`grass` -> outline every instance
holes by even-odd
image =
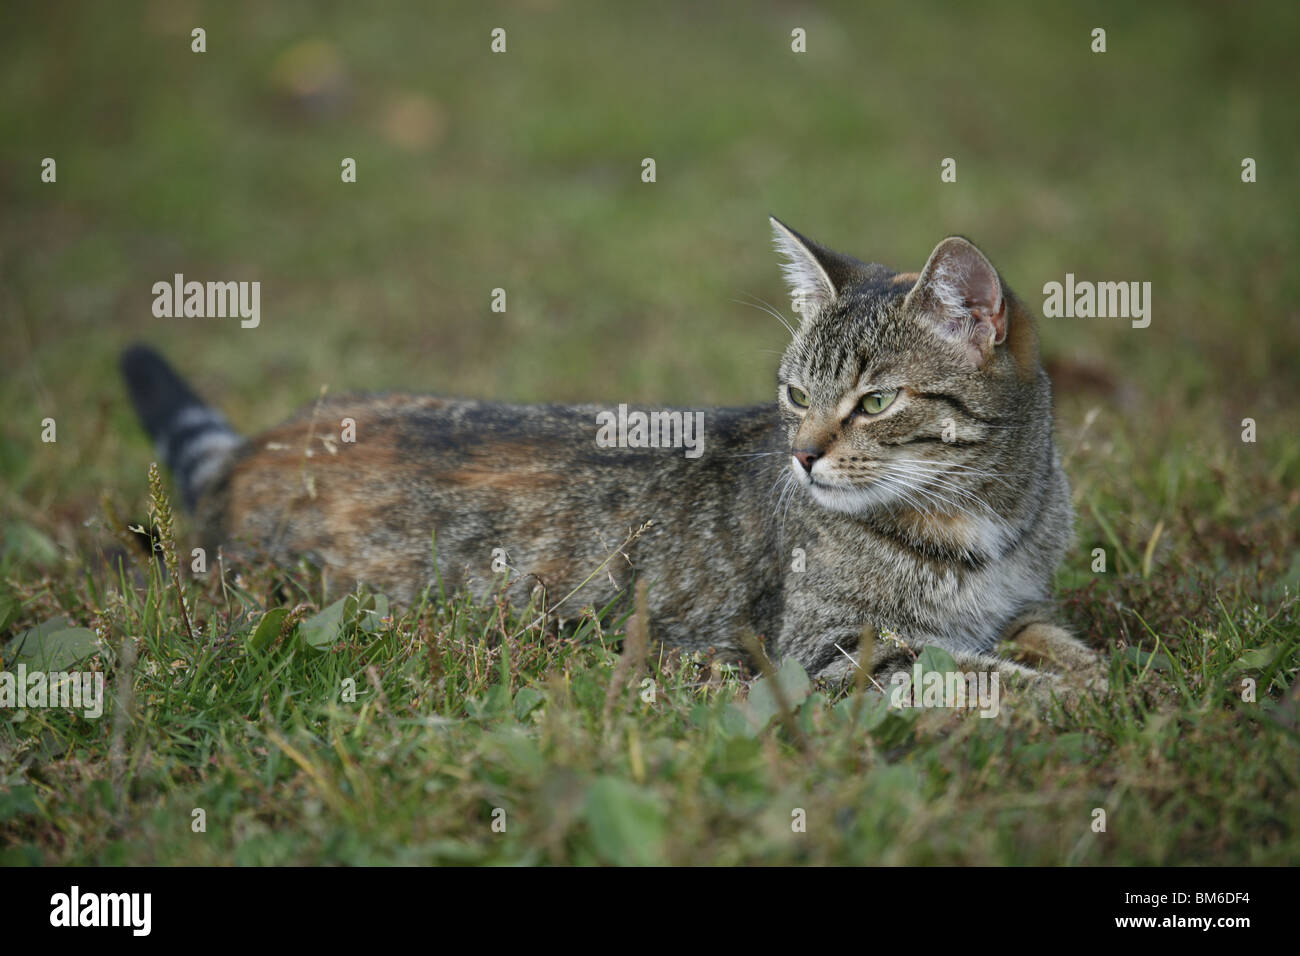
[[[381,18],[340,6],[141,3],[0,11],[0,309],[12,372],[0,379],[0,630],[6,638],[55,619],[91,630],[109,704],[98,721],[55,708],[0,715],[0,861],[7,863],[643,863],[1290,864],[1300,857],[1300,741],[1295,683],[1300,661],[1300,417],[1292,360],[1300,348],[1296,252],[1294,5],[1122,5],[1025,11],[1022,6],[682,5],[665,13],[561,2],[442,11],[396,5]],[[1043,319],[1044,352],[1057,381],[1059,440],[1078,510],[1078,542],[1057,577],[1063,619],[1109,658],[1111,694],[1070,707],[1008,707],[994,720],[944,712],[886,712],[879,699],[814,687],[788,719],[757,726],[754,675],[663,648],[620,656],[628,625],[589,617],[560,635],[528,613],[432,590],[416,609],[367,615],[363,594],[323,628],[318,615],[341,599],[305,568],[189,575],[186,517],[173,527],[182,575],[171,576],[124,529],[150,521],[149,453],[115,377],[115,353],[133,338],[154,342],[247,432],[273,425],[320,390],[403,388],[515,400],[735,403],[767,400],[783,329],[736,298],[783,299],[763,216],[771,211],[834,248],[913,269],[942,235],[974,237],[1027,301],[1062,275],[1153,282],[1153,323]],[[153,319],[150,286],[174,274],[263,281],[261,327]],[[506,56],[486,52],[492,26],[509,30]],[[338,183],[341,157],[358,158],[358,183]],[[809,53],[789,54],[791,27],[808,29]],[[189,53],[189,28],[208,29],[208,53]],[[1089,30],[1107,26],[1108,53],[1089,53]],[[958,183],[939,183],[939,159],[957,158]],[[39,182],[41,157],[58,159],[58,183]],[[1240,182],[1241,157],[1257,159],[1259,182]],[[658,182],[640,183],[642,157],[657,158]],[[508,312],[489,311],[495,287],[509,290]],[[39,440],[44,417],[57,420],[58,442]]]
[[[146,583],[99,590],[91,578],[56,603],[95,610],[88,623],[138,649],[138,661],[125,667],[111,638],[93,665],[111,674],[112,708],[128,684],[134,697],[133,720],[90,720],[64,710],[33,710],[5,728],[5,788],[0,797],[4,862],[201,864],[370,863],[1287,863],[1295,853],[1297,715],[1275,705],[1300,652],[1293,596],[1268,611],[1232,596],[1210,600],[1203,620],[1162,620],[1152,601],[1118,611],[1111,596],[1076,594],[1076,613],[1125,622],[1133,637],[1113,642],[1109,697],[1046,713],[1008,708],[993,720],[939,711],[890,711],[880,695],[834,697],[818,690],[796,702],[793,727],[777,721],[757,730],[744,676],[721,663],[659,649],[642,665],[617,653],[623,634],[606,632],[590,617],[562,639],[497,605],[434,593],[405,615],[344,624],[336,638],[314,644],[275,617],[256,639],[265,604],[252,580],[186,592],[204,624],[198,642],[186,639],[176,594],[156,561]],[[1259,703],[1242,703],[1238,681],[1247,675],[1259,681]],[[59,597],[56,589],[24,596],[30,611]],[[1108,814],[1105,834],[1090,829],[1096,807]],[[806,834],[790,829],[797,808],[807,814]],[[195,810],[203,811],[204,832],[192,832]]]

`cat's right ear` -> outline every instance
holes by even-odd
[[[935,248],[903,305],[923,316],[927,324],[944,338],[963,347],[972,364],[980,367],[1006,338],[1008,330],[1008,308],[998,273],[989,261],[970,241],[954,235],[942,241]]]
[[[836,300],[838,296],[866,266],[858,260],[834,252],[804,237],[774,217],[768,216],[774,232],[774,245],[785,258],[782,269],[788,284],[794,310],[806,321]]]

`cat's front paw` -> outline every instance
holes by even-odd
[[[999,651],[1012,660],[1038,672],[1050,674],[1060,692],[1059,696],[1076,697],[1086,693],[1104,694],[1108,692],[1108,682],[1103,657],[1062,628],[1048,622],[1033,622],[1014,633],[999,646]]]

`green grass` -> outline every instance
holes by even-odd
[[[1293,40],[1300,18],[1294,4],[1058,6],[679,5],[666,12],[558,2],[452,8],[395,5],[381,16],[338,5],[206,5],[177,18],[170,3],[7,7],[0,17],[0,313],[9,371],[0,381],[0,629],[6,637],[55,618],[97,630],[110,704],[98,721],[52,709],[0,715],[0,861],[42,863],[466,862],[1284,864],[1300,859],[1300,621],[1300,396],[1292,364],[1300,346]],[[1057,577],[1064,620],[1109,658],[1111,694],[1067,708],[1007,707],[998,718],[883,710],[878,700],[816,689],[788,722],[752,726],[751,675],[655,647],[643,667],[621,654],[621,621],[543,634],[528,614],[433,592],[419,607],[309,642],[311,615],[340,598],[303,569],[185,578],[196,639],[187,636],[172,585],[122,528],[148,519],[148,450],[116,380],[116,352],[134,338],[154,342],[247,432],[273,425],[320,390],[402,388],[505,399],[734,404],[768,399],[783,329],[736,298],[785,301],[765,228],[768,211],[844,252],[912,269],[950,232],[975,238],[1028,303],[1062,275],[1153,282],[1153,321],[1042,320],[1043,351],[1057,379],[1059,440],[1078,510],[1078,542]],[[263,281],[262,327],[152,318],[150,286],[173,274]],[[310,59],[333,66],[337,100],[320,106],[290,92]],[[254,648],[249,637],[275,606],[298,622]],[[493,26],[509,29],[509,53],[487,53]],[[209,53],[189,53],[190,26],[207,28]],[[359,182],[338,182],[341,157],[358,158]],[[789,53],[791,27],[808,29],[809,53]],[[1109,52],[1090,54],[1088,32],[1106,26]],[[939,183],[939,160],[957,158],[958,183]],[[1240,183],[1241,157],[1258,160],[1259,183]],[[42,157],[58,159],[58,183],[39,182]],[[658,182],[640,183],[641,157],[657,158]],[[508,289],[508,312],[489,311],[494,287]],[[57,419],[58,442],[39,441],[44,417]],[[807,833],[791,832],[793,808],[807,811]],[[1241,441],[1242,419],[1256,420],[1257,442]],[[1107,832],[1092,832],[1094,808],[1107,810]],[[207,832],[191,832],[194,809],[206,810]],[[177,519],[182,564],[192,528]]]
[[[250,581],[188,594],[204,626],[199,641],[187,640],[173,590],[156,564],[146,584],[100,590],[91,582],[32,596],[30,601],[95,610],[89,623],[138,647],[138,661],[125,667],[110,639],[94,662],[112,676],[113,708],[126,681],[134,691],[134,721],[90,720],[63,710],[32,710],[6,728],[0,819],[4,862],[143,863],[1041,863],[1287,863],[1295,854],[1297,738],[1294,717],[1271,701],[1291,678],[1300,643],[1293,596],[1267,611],[1234,597],[1214,599],[1203,625],[1180,620],[1167,630],[1148,630],[1155,606],[1118,613],[1106,597],[1084,595],[1077,613],[1123,622],[1132,635],[1113,644],[1109,697],[1043,713],[1013,705],[991,720],[939,711],[889,711],[883,697],[813,693],[797,702],[793,725],[755,726],[747,684],[733,669],[676,652],[655,652],[644,666],[618,664],[621,633],[604,632],[588,617],[562,639],[497,606],[433,594],[406,615],[348,625],[322,644],[306,640],[304,625],[261,629],[260,587]],[[1237,682],[1246,675],[1259,681],[1259,703],[1242,703]],[[1096,807],[1108,813],[1104,835],[1090,829]],[[806,833],[790,829],[796,808],[806,813]],[[204,811],[206,831],[191,832],[195,809]],[[347,680],[355,682],[355,702],[344,701]]]

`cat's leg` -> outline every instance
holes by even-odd
[[[996,676],[999,696],[1011,702],[1024,702],[1045,710],[1055,699],[1072,705],[1084,692],[1096,686],[1094,682],[1080,682],[1073,672],[1062,673],[1052,670],[1041,669],[999,654],[964,651],[951,652],[958,672],[965,674]],[[1104,689],[1104,678],[1099,679]],[[1059,633],[1070,637],[1058,628]]]
[[[1063,628],[1049,621],[1036,618],[1028,621],[1019,621],[1007,630],[999,648],[1000,652],[1015,660],[1033,667],[1058,674],[1067,679],[1089,685],[1098,680],[1104,681],[1103,663],[1100,655],[1080,641]]]
[[[1015,697],[1046,706],[1054,697],[1071,703],[1086,691],[1105,691],[1106,681],[1099,656],[1060,627],[1037,615],[1025,615],[1008,628],[996,652],[978,652],[948,649],[960,673],[997,676],[1000,689]],[[912,675],[916,658],[926,645],[944,646],[947,642],[935,637],[893,641],[877,638],[861,650],[849,634],[820,642],[818,659],[802,661],[811,674],[839,687],[854,683],[860,661],[867,661],[867,686],[878,691],[886,691],[896,683],[896,675]],[[830,653],[828,648],[840,648],[853,647],[853,653]]]
[[[1046,617],[1047,608],[1035,608],[1014,621],[1004,632],[1003,639],[992,652],[981,652],[949,649],[958,671],[967,674],[997,675],[999,685],[1013,700],[1018,698],[1045,705],[1055,698],[1071,703],[1088,692],[1105,692],[1107,683],[1101,657]],[[897,673],[910,673],[919,647],[892,645],[878,641],[872,660],[872,674],[878,684],[889,684]],[[918,645],[932,644],[943,647],[946,642],[936,639],[918,641]]]
[[[945,697],[945,706],[963,706],[979,710],[982,716],[996,716],[1004,698],[1011,701],[1030,701],[1036,708],[1049,705],[1054,695],[1059,697],[1064,693],[1056,675],[1029,667],[996,654],[947,649],[958,673],[965,678],[959,685],[965,688],[964,704]],[[880,644],[872,660],[872,683],[876,688],[889,690],[909,682],[915,683],[916,649],[910,645],[902,646]],[[942,647],[942,642],[932,639],[922,643]],[[923,692],[918,688],[913,699],[919,701]]]
[[[997,650],[1012,661],[1050,676],[1058,695],[1073,698],[1084,692],[1106,693],[1108,683],[1101,655],[1081,642],[1066,630],[1039,613],[1030,613],[1016,620],[1006,630]]]

